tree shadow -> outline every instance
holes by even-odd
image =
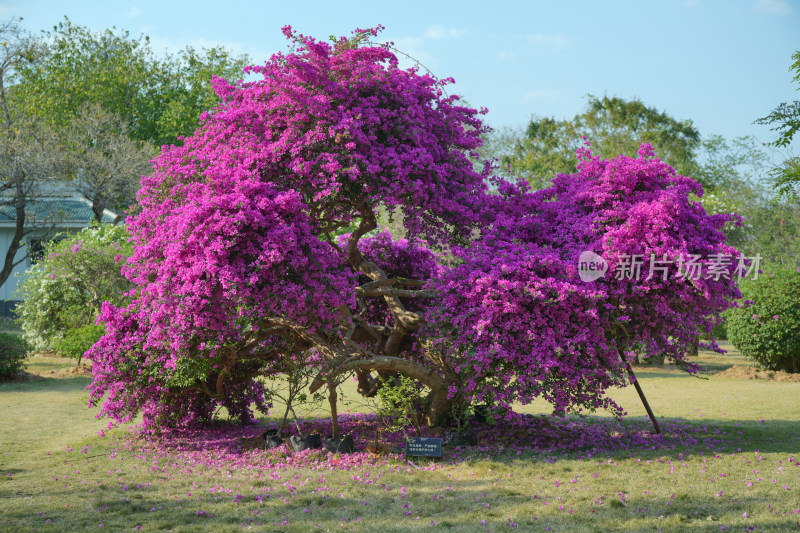
[[[181,530],[215,529],[236,526],[265,531],[329,531],[332,526],[345,529],[399,531],[435,526],[456,531],[496,531],[516,528],[520,531],[544,530],[549,527],[559,530],[587,531],[642,530],[719,531],[724,528],[788,531],[800,528],[800,514],[795,512],[796,501],[767,498],[763,495],[743,496],[739,490],[735,497],[702,495],[697,492],[661,487],[649,495],[632,495],[618,489],[616,480],[590,488],[585,480],[578,482],[574,491],[549,482],[565,476],[551,471],[546,486],[540,483],[530,488],[521,483],[492,483],[490,478],[458,481],[450,484],[444,476],[434,479],[419,476],[407,482],[408,492],[372,486],[365,490],[362,497],[337,495],[333,491],[316,493],[308,488],[292,494],[278,488],[286,497],[258,499],[263,493],[258,486],[242,487],[216,498],[205,493],[201,502],[196,497],[154,498],[143,489],[124,490],[116,485],[80,498],[64,487],[53,492],[47,499],[59,501],[72,494],[74,503],[65,508],[47,504],[34,510],[22,505],[7,506],[0,518],[0,528],[38,527],[57,531],[97,529],[100,522],[109,530],[132,529],[143,524],[143,530]],[[4,490],[0,492],[0,504],[4,499],[36,497],[33,493]]]

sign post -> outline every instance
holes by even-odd
[[[443,439],[439,438],[412,438],[407,440],[405,454],[407,456],[438,457],[442,457],[442,449]]]

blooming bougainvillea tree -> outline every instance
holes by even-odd
[[[501,405],[543,397],[559,408],[614,406],[603,394],[607,387],[627,382],[624,366],[634,348],[661,352],[682,363],[686,345],[738,296],[729,264],[718,278],[688,279],[670,265],[666,278],[638,279],[608,275],[591,283],[580,280],[576,267],[579,254],[590,249],[605,258],[612,269],[625,254],[656,255],[665,261],[684,255],[738,254],[725,245],[721,230],[729,216],[708,216],[693,198],[703,193],[693,180],[679,176],[644,147],[638,159],[622,157],[603,162],[582,149],[577,174],[557,176],[550,189],[535,192],[491,177],[492,165],[477,158],[483,127],[477,110],[463,106],[444,89],[452,82],[400,67],[390,46],[368,43],[378,30],[360,30],[327,44],[284,28],[284,32],[294,48],[246,71],[262,78],[248,83],[213,80],[224,103],[204,116],[198,131],[182,145],[164,149],[138,195],[140,213],[127,221],[135,249],[123,272],[137,286],[130,306],[105,305],[101,317],[109,332],[87,354],[93,361],[92,403],[102,403],[102,414],[123,422],[143,412],[146,425],[183,424],[207,420],[220,405],[244,421],[270,400],[262,378],[304,370],[312,372],[311,392],[327,385],[335,412],[336,385],[353,374],[363,395],[374,395],[381,382],[401,374],[416,380],[425,394],[420,406],[430,423],[442,423],[457,406],[488,402]],[[398,240],[377,228],[377,209],[400,215],[409,238]]]
[[[435,290],[440,305],[429,310],[426,333],[453,368],[450,395],[464,395],[472,402],[490,401],[501,405],[543,397],[561,409],[578,406],[620,409],[602,393],[609,387],[626,385],[626,369],[635,349],[663,354],[692,373],[698,368],[685,357],[700,332],[710,333],[719,310],[729,307],[740,295],[733,281],[741,258],[736,250],[725,244],[721,229],[732,215],[708,215],[691,196],[703,194],[699,184],[654,158],[650,147],[644,144],[637,159],[621,156],[606,162],[592,156],[590,150],[581,148],[577,174],[557,176],[550,188],[530,193],[524,185],[502,184],[494,221],[473,244],[454,250],[460,262],[430,282],[429,289]],[[591,282],[584,282],[577,273],[581,253],[592,251],[608,263],[608,274]],[[719,272],[709,276],[686,275],[685,258],[696,258],[698,266],[714,264]],[[653,263],[644,260],[638,269],[622,269],[624,261],[653,257]]]

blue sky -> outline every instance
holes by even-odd
[[[99,30],[113,26],[149,36],[155,50],[176,50],[188,45],[199,47],[221,44],[249,55],[259,64],[286,45],[279,28],[288,23],[302,33],[325,39],[329,35],[346,35],[356,27],[386,26],[382,36],[423,63],[439,77],[454,77],[457,83],[452,91],[465,97],[472,105],[488,107],[487,121],[493,126],[514,126],[526,123],[532,116],[572,117],[583,109],[587,94],[636,98],[677,118],[692,120],[703,135],[720,134],[730,137],[753,134],[763,142],[775,138],[768,128],[751,124],[781,102],[800,99],[789,69],[792,53],[800,48],[800,0],[698,0],[550,2],[469,2],[405,1],[401,2],[201,1],[85,1],[13,0],[0,3],[0,17],[23,16],[23,25],[33,32],[51,28],[66,15],[75,23]]]

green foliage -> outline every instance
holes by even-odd
[[[36,349],[51,349],[72,330],[95,324],[101,306],[104,300],[121,306],[126,300],[124,294],[132,288],[130,282],[121,275],[121,267],[132,249],[127,240],[128,234],[123,226],[96,225],[60,240],[54,240],[46,245],[42,260],[24,274],[24,278],[18,289],[18,296],[24,301],[16,308],[24,338]]]
[[[15,376],[24,366],[24,361],[26,357],[28,347],[24,340],[18,336],[4,333],[0,333],[0,378],[7,378]]]
[[[76,359],[79,365],[85,352],[92,346],[105,334],[106,330],[104,325],[90,324],[67,330],[63,338],[54,340],[54,350],[61,356]]]
[[[800,186],[800,157],[791,157],[784,161],[782,165],[773,169],[770,173],[774,182],[778,196],[784,198],[798,198],[798,186]]]
[[[701,149],[702,161],[699,168],[699,178],[706,186],[706,192],[701,201],[708,213],[738,213],[742,218],[742,227],[729,222],[725,230],[728,242],[748,256],[760,255],[766,263],[788,265],[800,264],[800,199],[790,197],[776,198],[771,188],[765,185],[765,176],[768,171],[768,157],[761,144],[751,137],[745,137],[727,140],[720,136],[713,136],[703,140]]]
[[[698,151],[698,162],[693,176],[703,184],[706,193],[703,198],[703,204],[710,213],[731,212],[731,210],[708,210],[710,196],[715,195],[728,201],[721,209],[735,207],[730,201],[744,194],[751,194],[752,185],[760,181],[767,167],[768,159],[767,154],[758,140],[751,136],[739,137],[730,140],[720,135],[713,135],[703,138]]]
[[[754,200],[749,206],[743,206],[742,210],[738,211],[744,215],[744,238],[733,244],[744,253],[749,256],[760,255],[766,263],[791,267],[800,264],[800,198],[788,198],[781,200],[770,201],[763,199]]]
[[[494,139],[489,139],[489,155],[498,156],[502,170],[520,176],[536,187],[543,187],[559,173],[571,173],[575,171],[575,151],[584,144],[583,136],[591,143],[593,154],[608,158],[622,154],[635,157],[641,144],[649,142],[662,159],[683,175],[695,175],[696,166],[695,155],[700,143],[700,136],[690,121],[679,121],[664,113],[646,106],[637,99],[629,101],[615,97],[598,98],[590,95],[584,112],[569,120],[556,120],[552,118],[533,119],[522,134],[502,130]]]
[[[135,124],[134,131],[138,136],[146,136],[153,120],[140,111],[147,100],[149,84],[158,71],[158,64],[151,51],[148,38],[131,39],[127,31],[120,32],[114,28],[95,33],[66,19],[40,38],[44,45],[41,53],[27,62],[21,62],[17,69],[19,81],[11,93],[11,101],[20,108],[29,109],[56,126],[65,126],[83,104],[93,101],[102,102],[107,111],[124,118],[128,123]]]
[[[775,268],[772,274],[763,274],[757,279],[744,280],[741,284],[741,289],[745,302],[742,307],[728,310],[727,323],[728,338],[743,354],[754,359],[758,364],[767,369],[791,372],[800,372],[800,272],[793,268]]]
[[[712,330],[711,336],[717,341],[722,340],[728,340],[727,313],[721,317],[722,319]]]
[[[384,380],[377,391],[378,403],[376,411],[381,420],[383,427],[389,432],[406,432],[408,428],[413,426],[418,436],[421,436],[421,418],[417,410],[416,405],[420,398],[419,385],[412,379],[406,376],[401,376],[388,380]]]
[[[31,54],[17,66],[17,82],[9,92],[12,105],[19,110],[30,112],[56,127],[66,127],[86,103],[101,103],[105,110],[129,124],[129,134],[135,139],[149,142],[158,149],[161,145],[178,143],[178,137],[194,133],[201,113],[212,108],[219,101],[210,83],[213,74],[233,81],[241,77],[243,68],[249,61],[246,56],[233,56],[226,50],[218,47],[196,51],[189,47],[176,55],[162,59],[153,52],[148,36],[132,38],[128,32],[113,28],[95,33],[66,19],[37,40],[36,54]]]
[[[188,46],[174,58],[170,58],[161,72],[163,107],[155,120],[154,128],[158,133],[150,139],[154,145],[175,144],[179,136],[190,136],[197,129],[200,113],[212,109],[220,102],[210,83],[213,75],[234,82],[241,78],[243,69],[249,62],[247,56],[234,56],[222,47],[215,47],[198,51]]]
[[[774,146],[781,147],[788,146],[797,132],[800,131],[800,101],[794,101],[792,104],[782,103],[766,116],[759,119],[754,123],[765,125],[774,125],[773,130],[779,133],[779,138],[772,143]],[[796,72],[792,80],[800,83],[800,49],[791,56],[794,61],[789,70]]]
[[[800,99],[790,103],[782,103],[769,114],[755,121],[756,124],[769,125],[774,126],[770,129],[778,132],[778,138],[769,144],[776,147],[788,147],[795,135],[800,129]],[[774,168],[771,173],[778,198],[798,198],[798,187],[800,187],[800,157],[794,156],[786,159],[783,164]],[[800,83],[800,49],[792,55],[793,63],[789,69],[795,73],[793,81]]]

